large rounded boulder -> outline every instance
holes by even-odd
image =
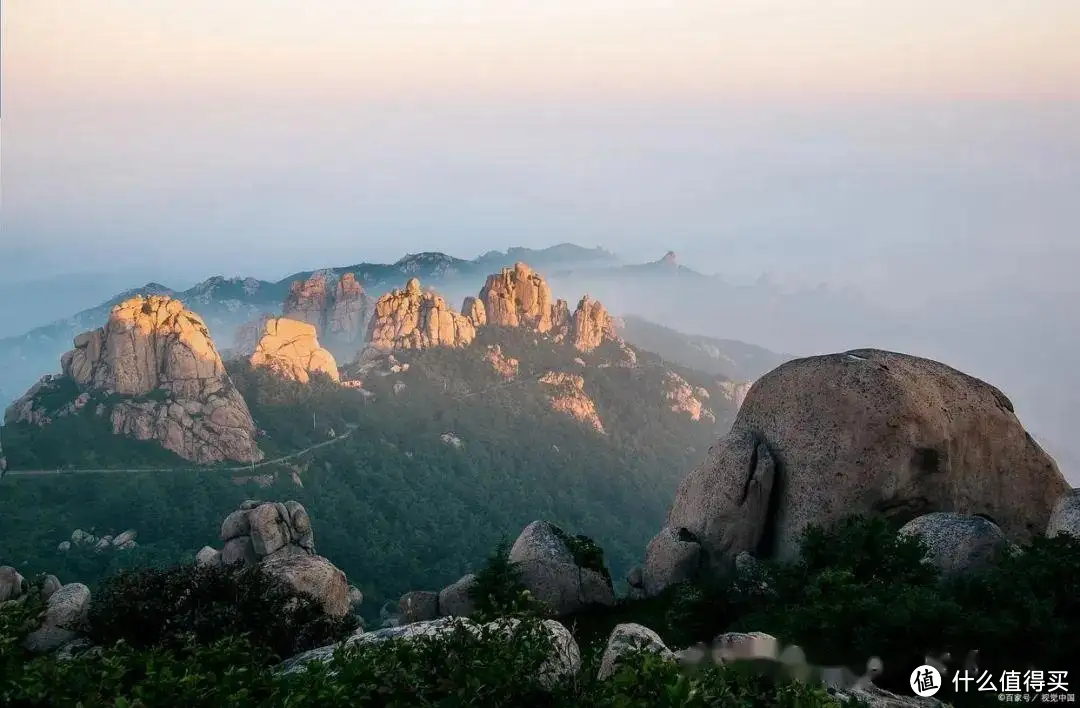
[[[792,360],[760,378],[750,389],[728,436],[715,445],[706,461],[682,481],[665,527],[684,528],[701,543],[706,566],[728,561],[743,551],[786,559],[796,555],[802,531],[811,523],[827,525],[849,514],[881,515],[902,523],[937,510],[990,517],[1011,541],[1022,542],[1046,529],[1053,507],[1070,489],[1052,458],[1047,455],[1021,425],[1008,398],[994,386],[935,361],[892,352],[868,349]]]

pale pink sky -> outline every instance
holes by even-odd
[[[4,90],[13,96],[68,97],[89,92],[160,92],[166,85],[177,91],[231,89],[277,93],[288,83],[309,91],[471,91],[573,93],[810,95],[842,94],[1027,97],[1080,96],[1080,3],[1076,0],[723,0],[664,2],[644,0],[579,0],[560,2],[528,0],[418,1],[307,0],[10,0],[4,4]]]

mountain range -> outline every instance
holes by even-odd
[[[578,281],[616,284],[651,273],[663,279],[670,272],[668,259],[644,265],[623,265],[614,254],[599,248],[583,248],[569,243],[538,250],[515,247],[504,252],[490,251],[470,261],[435,252],[409,254],[392,264],[362,263],[294,273],[274,282],[248,277],[213,276],[183,291],[154,281],[119,293],[98,305],[18,335],[2,330],[0,341],[0,401],[11,401],[49,370],[52,362],[69,349],[73,336],[103,324],[113,306],[136,295],[166,295],[177,298],[200,313],[220,347],[231,348],[237,327],[267,314],[279,311],[293,284],[320,274],[331,276],[352,273],[368,295],[374,299],[413,276],[455,301],[472,291],[472,283],[492,271],[522,261],[545,273],[557,292],[589,289]],[[675,272],[709,281],[713,279],[678,265]],[[772,367],[759,365],[750,369],[756,376]],[[741,369],[728,372],[733,378],[747,378]]]
[[[733,419],[747,386],[724,371],[759,372],[777,355],[744,344],[721,352],[713,339],[687,338],[666,343],[667,351],[698,357],[708,370],[695,369],[634,345],[624,335],[655,336],[639,319],[619,320],[588,295],[571,304],[554,297],[543,275],[521,261],[475,280],[460,312],[416,275],[421,271],[447,282],[475,268],[426,253],[395,264],[299,274],[290,284],[215,280],[212,287],[175,296],[166,290],[129,294],[98,322],[94,310],[81,315],[88,326],[49,367],[53,371],[6,410],[1,445],[8,465],[0,514],[21,532],[0,542],[0,555],[23,567],[91,581],[129,563],[172,563],[213,542],[214,521],[249,498],[271,495],[296,498],[327,524],[314,529],[320,543],[357,582],[373,610],[413,587],[439,587],[475,567],[507,528],[527,524],[536,514],[609,540],[607,554],[614,573],[625,573],[661,517],[667,499],[683,471],[697,463]],[[114,539],[128,529],[138,532],[138,547],[102,553],[72,549],[83,532]],[[231,323],[250,317],[226,348],[218,346],[210,322],[226,333]],[[389,287],[395,274],[399,281],[376,299],[365,288]]]
[[[543,249],[512,248],[466,259],[435,252],[408,255],[391,264],[362,263],[294,273],[278,280],[213,277],[180,291],[156,282],[116,294],[100,305],[19,334],[11,323],[26,322],[26,317],[5,317],[0,336],[0,401],[11,401],[50,369],[51,363],[70,347],[72,336],[105,322],[110,307],[135,293],[169,293],[199,310],[221,348],[231,348],[239,325],[280,309],[293,284],[319,272],[334,275],[352,271],[372,300],[414,274],[456,304],[474,293],[473,282],[489,273],[522,259],[544,274],[556,295],[572,298],[586,292],[628,321],[636,317],[668,328],[658,342],[656,330],[638,327],[624,333],[632,343],[638,335],[650,337],[643,347],[685,364],[710,370],[719,360],[737,360],[733,342],[747,342],[788,357],[874,346],[952,362],[975,375],[998,383],[1023,412],[1035,437],[1062,462],[1066,475],[1079,483],[1080,447],[1073,439],[1070,424],[1080,413],[1072,385],[1073,370],[1067,353],[1075,349],[1076,313],[1069,295],[1036,299],[1007,287],[988,292],[931,299],[918,297],[917,283],[911,297],[824,286],[797,286],[763,277],[742,286],[686,266],[671,252],[649,263],[628,263],[604,249],[563,244]],[[76,291],[47,282],[13,287],[8,302],[34,301],[38,290],[62,289],[75,302]],[[734,380],[753,380],[778,360],[769,354],[754,366],[721,371]],[[709,363],[700,358],[709,350],[721,355]],[[716,340],[703,348],[698,340],[703,337]],[[739,271],[735,262],[726,271]]]

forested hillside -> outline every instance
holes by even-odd
[[[605,541],[605,550],[617,584],[663,518],[678,481],[703,455],[734,412],[719,386],[705,374],[663,366],[657,356],[609,343],[587,354],[523,329],[485,328],[470,347],[400,352],[366,364],[361,390],[317,376],[308,384],[286,381],[244,362],[229,362],[229,374],[251,410],[267,460],[339,438],[288,463],[260,465],[248,473],[220,471],[221,465],[191,472],[191,464],[153,446],[110,434],[87,409],[42,428],[21,424],[4,428],[4,445],[11,461],[62,467],[177,467],[183,470],[6,477],[0,485],[0,515],[14,532],[0,537],[0,558],[27,574],[43,571],[90,583],[122,566],[175,562],[216,541],[221,519],[245,498],[293,498],[311,510],[318,552],[331,558],[365,594],[364,614],[376,614],[381,603],[413,588],[437,589],[475,568],[503,535],[541,517]],[[552,405],[557,388],[540,380],[552,371],[581,375],[584,397],[593,403],[602,432]],[[99,536],[137,529],[139,547],[129,550],[56,549],[77,527]],[[708,412],[697,421],[670,396],[674,373],[699,396],[707,395]],[[495,346],[503,360],[516,360],[512,377],[492,365]]]

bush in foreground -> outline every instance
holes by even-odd
[[[88,618],[87,635],[98,646],[111,646],[121,641],[137,649],[185,647],[192,642],[206,646],[227,638],[244,636],[251,645],[285,658],[302,651],[331,643],[347,635],[357,627],[357,620],[352,615],[339,619],[327,617],[316,599],[308,597],[297,598],[276,579],[263,571],[261,567],[236,565],[216,568],[187,564],[161,569],[145,569],[123,572],[106,581],[95,595]]]
[[[646,654],[629,654],[612,679],[595,681],[598,658],[613,624],[633,620],[657,630],[673,649],[712,639],[721,631],[761,630],[804,648],[812,665],[846,665],[858,672],[870,655],[882,657],[887,672],[878,685],[905,695],[910,662],[945,649],[961,659],[969,649],[981,649],[980,669],[1065,669],[1080,651],[1080,541],[1072,538],[1036,539],[1023,553],[1006,557],[985,574],[945,583],[923,560],[923,548],[917,539],[901,539],[882,521],[849,520],[830,530],[810,529],[799,560],[789,564],[764,563],[756,575],[736,582],[679,586],[662,597],[581,615],[568,621],[581,647],[584,665],[578,677],[544,685],[544,667],[552,647],[502,551],[479,576],[486,619],[504,612],[524,619],[511,637],[498,632],[479,637],[461,629],[447,636],[340,648],[329,662],[283,677],[275,671],[285,647],[307,646],[336,632],[312,633],[304,621],[276,624],[264,593],[243,594],[237,569],[204,576],[189,569],[121,575],[96,599],[90,622],[103,649],[68,661],[26,657],[17,641],[41,606],[32,602],[0,611],[0,704],[15,706],[73,705],[94,706],[349,706],[478,705],[706,707],[727,705],[819,708],[837,704],[823,688],[729,667],[704,666],[691,670]],[[987,700],[988,693],[952,694],[948,687],[938,697],[963,707]],[[214,598],[208,609],[193,597]],[[183,582],[193,582],[197,590],[186,594]]]

